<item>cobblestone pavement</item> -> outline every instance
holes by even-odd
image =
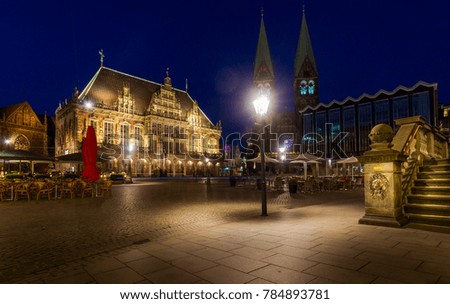
[[[0,282],[6,282],[40,270],[64,264],[77,259],[90,256],[180,232],[208,227],[212,225],[254,216],[260,214],[260,192],[250,186],[229,187],[226,181],[214,180],[208,186],[203,178],[199,180],[182,180],[137,181],[133,184],[113,186],[112,195],[96,198],[28,201],[0,202]],[[268,192],[269,211],[275,211],[286,206],[285,193]]]
[[[450,283],[450,234],[416,229],[382,227],[357,224],[364,212],[363,193],[361,189],[354,190],[291,195],[287,192],[268,191],[268,216],[260,216],[260,192],[248,185],[232,188],[224,181],[215,181],[209,186],[199,180],[165,180],[115,186],[111,197],[104,198],[30,202],[24,201],[0,203],[0,270],[2,283],[173,283],[287,283],[383,283]]]

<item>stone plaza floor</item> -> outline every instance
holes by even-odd
[[[113,186],[112,195],[99,198],[0,202],[0,283],[188,283],[313,283],[450,283],[450,234],[406,228],[394,228],[360,225],[358,221],[364,213],[363,193],[361,189],[308,194],[268,191],[268,217],[260,216],[261,203],[260,192],[250,185],[229,186],[227,181],[213,180],[211,186],[200,180],[163,180],[137,181],[133,184]]]

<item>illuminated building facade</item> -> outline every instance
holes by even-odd
[[[37,115],[27,101],[20,103],[7,106],[0,109],[0,135],[1,133],[0,147],[2,151],[9,150],[21,150],[28,151],[48,156],[49,152],[48,123],[46,115]]]
[[[72,98],[60,105],[56,111],[56,156],[72,154],[81,152],[83,138],[89,125],[95,127],[99,150],[99,157],[105,161],[107,171],[129,173],[133,176],[176,176],[218,174],[220,166],[218,162],[221,128],[220,123],[213,124],[188,92],[174,88],[168,70],[162,84],[136,77],[108,68],[102,65],[88,84],[81,92],[75,90]]]

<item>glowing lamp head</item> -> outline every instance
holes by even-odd
[[[269,103],[270,102],[267,96],[263,95],[260,95],[257,99],[253,101],[253,103],[256,113],[261,116],[266,114],[268,109]]]

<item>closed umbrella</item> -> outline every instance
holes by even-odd
[[[82,156],[84,167],[82,174],[82,178],[87,182],[93,182],[97,181],[100,177],[99,173],[96,167],[97,155],[97,141],[95,131],[93,127],[89,126],[87,130],[87,134],[83,144],[82,151]]]

